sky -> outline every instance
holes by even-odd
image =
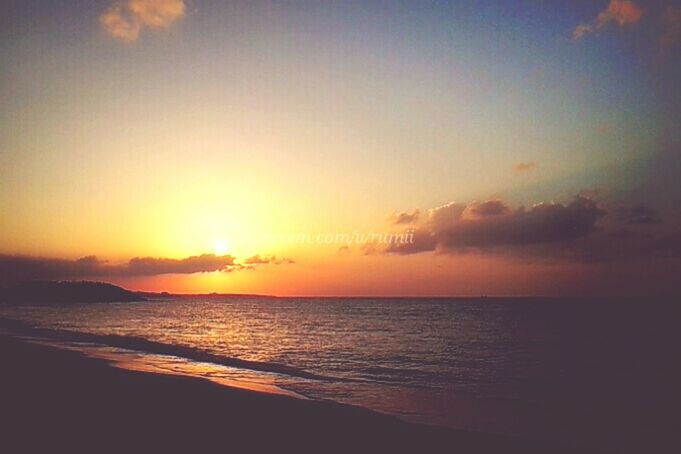
[[[260,293],[282,295],[676,295],[681,264],[681,126],[681,2],[630,0],[580,1],[396,1],[288,2],[184,0],[20,1],[3,1],[0,15],[0,286],[28,279],[97,279],[147,291]]]

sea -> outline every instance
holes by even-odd
[[[17,332],[32,341],[77,350],[128,369],[195,376],[223,384],[306,399],[325,400],[364,407],[413,422],[531,438],[559,438],[567,433],[606,434],[651,420],[646,411],[661,412],[665,386],[676,385],[669,382],[669,365],[676,362],[677,302],[653,299],[477,298],[300,298],[207,296],[157,298],[142,302],[110,303],[57,306],[48,304],[0,306],[1,330]],[[24,321],[13,325],[7,320]]]

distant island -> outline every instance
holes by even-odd
[[[63,304],[86,303],[125,302],[146,301],[145,297],[139,294],[108,283],[84,281],[30,281],[5,289],[0,289],[0,301],[13,304]]]
[[[134,291],[134,293],[148,299],[180,298],[203,298],[205,299],[220,298],[278,298],[274,295],[243,293],[220,293],[216,292],[206,293],[171,293],[166,291],[160,292]]]

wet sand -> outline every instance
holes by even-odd
[[[3,444],[20,450],[78,451],[121,450],[179,451],[197,452],[208,448],[231,452],[276,450],[284,452],[458,452],[466,453],[511,452],[559,452],[558,446],[505,437],[456,431],[442,428],[412,424],[361,408],[327,402],[310,401],[222,386],[204,379],[133,371],[113,367],[105,361],[87,357],[79,353],[31,343],[0,334],[0,352],[3,362],[0,391],[2,414]]]

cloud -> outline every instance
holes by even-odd
[[[388,253],[405,254],[414,254],[424,252],[433,251],[437,249],[439,240],[438,235],[427,228],[420,228],[412,231],[412,241],[404,243],[393,243],[384,251]]]
[[[588,23],[579,24],[574,30],[572,36],[573,40],[578,41],[582,39],[585,35],[592,33],[599,32],[613,24],[622,27],[628,27],[637,24],[643,16],[643,10],[632,1],[628,0],[611,0],[607,8],[598,14],[594,20]]]
[[[184,15],[185,11],[184,0],[129,0],[128,6],[132,14],[144,25],[153,28],[166,28]]]
[[[509,258],[555,263],[560,261],[609,263],[613,261],[648,259],[681,259],[681,213],[667,213],[664,223],[656,209],[648,205],[612,206],[608,211],[589,195],[579,194],[567,203],[540,203],[528,208],[521,206],[514,209],[498,199],[471,202],[466,204],[454,202],[429,210],[423,222],[409,230],[413,241],[406,243],[393,243],[382,252],[401,255],[431,252],[450,254],[475,253],[503,255]]]
[[[212,254],[205,254],[198,256],[194,256],[183,259],[155,258],[148,257],[144,258],[133,258],[125,265],[110,268],[112,272],[130,276],[139,276],[165,274],[190,274],[203,272],[224,271],[229,271],[231,267],[235,264],[234,257],[229,255],[219,256]]]
[[[262,258],[260,255],[256,255],[251,257],[244,260],[244,264],[249,265],[265,264],[270,263],[271,259],[272,258],[266,257]]]
[[[404,212],[400,213],[394,218],[393,223],[397,225],[402,224],[411,224],[415,222],[419,219],[420,213],[419,209],[416,209],[410,213],[408,212]]]
[[[433,226],[444,225],[452,219],[460,218],[468,206],[465,204],[454,202],[449,203],[430,210],[428,216],[428,222]]]
[[[244,262],[245,265],[252,265],[275,264],[281,264],[286,263],[290,264],[294,263],[294,260],[289,258],[280,258],[280,259],[273,255],[269,256],[261,256],[260,254],[247,258]]]
[[[514,167],[514,171],[517,173],[528,173],[534,171],[536,167],[536,163],[531,162],[527,163],[519,162],[521,163],[517,163]]]
[[[122,276],[148,276],[164,274],[188,274],[219,271],[232,271],[241,268],[235,262],[235,258],[229,255],[219,256],[212,254],[205,254],[181,259],[142,257],[133,258],[122,264],[113,264],[100,260],[95,256],[87,256],[75,260],[15,255],[0,255],[0,286],[32,279],[71,279],[91,277]]]
[[[510,209],[500,200],[488,200],[490,201],[478,202],[474,202],[468,205],[462,214],[463,218],[476,219],[492,216],[498,216],[510,213]]]
[[[537,244],[565,242],[583,237],[595,231],[597,221],[607,213],[591,199],[578,195],[569,204],[551,203],[540,203],[528,209],[522,206],[514,210],[499,200],[492,200],[467,204],[452,203],[430,210],[428,221],[414,232],[414,241],[410,244],[392,244],[388,252],[403,254],[427,251],[434,251],[454,253],[471,249],[488,250]]]
[[[134,42],[138,37],[142,25],[132,17],[127,9],[122,4],[117,4],[112,6],[99,17],[99,24],[114,38],[126,42]]]
[[[184,0],[130,0],[113,3],[99,18],[99,23],[108,34],[116,39],[129,43],[137,40],[142,29],[146,27],[152,29],[162,29],[167,28],[179,19],[184,16],[185,12]]]

